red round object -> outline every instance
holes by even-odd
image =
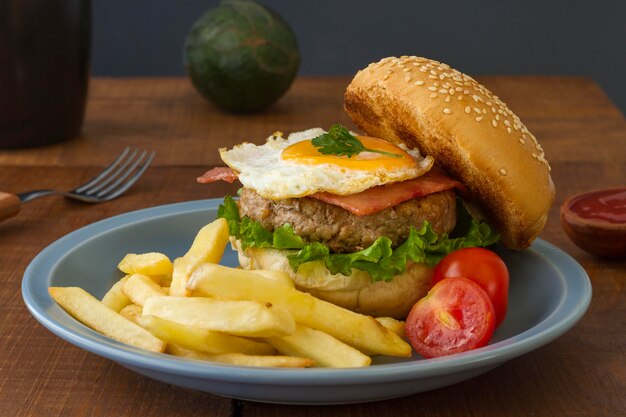
[[[587,193],[575,195],[567,199],[561,207],[561,224],[568,237],[581,249],[599,256],[610,257],[626,257],[626,187],[592,191]]]
[[[495,311],[495,324],[497,328],[506,317],[508,306],[509,272],[503,260],[495,253],[485,248],[466,248],[455,251],[444,257],[436,267],[433,273],[432,283],[435,284],[446,278],[455,277],[465,277],[475,282],[489,295]]]
[[[447,278],[436,284],[427,295],[414,305],[406,321],[406,334],[413,348],[424,357],[429,358],[443,356],[463,352],[484,346],[489,342],[495,327],[495,316],[493,306],[487,293],[476,283],[466,278]]]

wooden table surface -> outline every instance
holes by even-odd
[[[276,106],[264,113],[247,116],[226,115],[202,100],[184,78],[93,79],[82,137],[62,144],[32,150],[0,151],[0,191],[17,192],[38,188],[70,189],[94,175],[127,145],[157,150],[154,165],[128,193],[115,201],[91,206],[51,196],[25,205],[19,215],[0,224],[0,416],[283,416],[339,415],[344,416],[611,416],[626,415],[626,261],[599,259],[580,250],[568,240],[559,224],[558,208],[567,196],[587,190],[626,185],[626,121],[593,81],[583,78],[555,77],[478,77],[509,105],[543,143],[558,194],[548,224],[541,237],[572,255],[588,272],[593,286],[593,299],[587,314],[573,329],[552,343],[513,360],[481,376],[456,385],[399,399],[356,405],[328,406],[286,406],[238,401],[168,385],[143,377],[112,362],[84,351],[52,335],[29,314],[22,300],[20,289],[22,274],[33,257],[53,241],[80,227],[117,214],[163,204],[220,196],[237,188],[233,185],[202,186],[195,183],[195,177],[219,161],[216,149],[246,140],[258,142],[276,130],[293,131],[340,122],[352,126],[342,109],[342,94],[349,78],[300,78]]]

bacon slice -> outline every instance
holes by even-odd
[[[238,177],[237,173],[228,167],[217,167],[208,171],[201,176],[197,178],[197,183],[210,183],[222,180],[232,184]]]
[[[429,172],[417,178],[371,188],[356,194],[348,195],[337,195],[326,192],[318,192],[308,196],[343,208],[358,216],[372,214],[411,199],[454,188],[459,189],[462,193],[466,188],[461,183],[449,177],[440,169],[433,167]],[[222,180],[231,183],[235,181],[238,177],[237,173],[228,167],[219,167],[209,170],[196,180],[200,183],[210,183]]]
[[[371,188],[362,192],[355,194],[342,196],[333,194],[326,192],[319,192],[308,196],[343,208],[358,216],[372,214],[411,199],[454,188],[458,188],[462,190],[464,187],[461,183],[447,176],[441,170],[433,169],[426,174],[417,178]]]

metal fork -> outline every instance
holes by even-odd
[[[92,179],[72,190],[67,192],[50,189],[44,189],[15,194],[0,192],[0,221],[4,220],[17,214],[22,204],[44,196],[55,195],[62,195],[68,198],[88,203],[98,203],[111,200],[119,196],[127,190],[138,180],[148,167],[155,156],[155,152],[141,151],[137,149],[126,148],[112,164],[107,167]]]

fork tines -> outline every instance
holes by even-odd
[[[148,167],[152,161],[156,153],[153,151],[134,149],[127,147],[115,161],[95,177],[90,180],[73,191],[74,193],[89,197],[95,198],[101,201],[113,199],[123,193],[129,188],[138,180]]]

